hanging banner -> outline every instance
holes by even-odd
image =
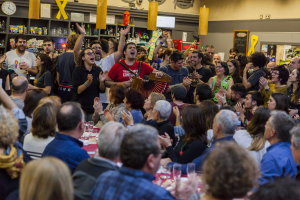
[[[63,0],[63,2],[61,5],[61,0],[55,0],[59,9],[59,11],[56,17],[58,19],[60,19],[61,15],[62,15],[65,20],[69,18],[68,17],[64,9],[65,9],[67,2],[67,0]]]

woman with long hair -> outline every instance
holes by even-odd
[[[263,156],[266,152],[266,148],[270,146],[269,142],[264,138],[265,125],[270,117],[271,110],[268,108],[264,106],[259,106],[261,107],[257,108],[250,122],[247,126],[247,130],[240,130],[235,133],[233,137],[238,144],[246,148],[254,158],[256,161],[259,166],[260,164]]]
[[[205,100],[201,102],[200,106],[202,107],[204,114],[206,122],[207,130],[207,138],[210,142],[213,138],[213,122],[216,115],[219,111],[218,106],[211,100]]]
[[[40,53],[39,53],[36,58],[35,63],[36,61],[36,66],[38,70],[38,73],[34,82],[34,86],[33,87],[30,83],[29,85],[29,89],[34,89],[41,88],[49,95],[53,95],[53,90],[54,80],[56,80],[56,69],[52,62],[51,58],[46,54]]]
[[[202,155],[206,149],[208,144],[206,133],[208,128],[207,127],[205,117],[203,110],[200,106],[196,105],[188,105],[183,108],[182,113],[182,128],[184,129],[185,133],[184,137],[180,140],[176,147],[175,147],[173,151],[172,143],[168,134],[166,132],[165,136],[159,136],[159,140],[161,145],[168,151],[168,155],[172,162],[178,162],[176,163],[186,164],[192,162],[192,160]],[[161,161],[164,162],[166,161]]]
[[[268,107],[271,111],[277,110],[284,111],[289,114],[289,108],[288,110],[289,105],[288,104],[288,100],[287,96],[281,93],[272,93],[270,97],[268,103],[267,101]]]
[[[238,62],[240,67],[240,71],[239,69],[240,74],[243,74],[244,69],[246,65],[249,62],[247,57],[246,55],[242,53],[238,53],[235,58]]]
[[[290,75],[290,76],[288,80],[291,84],[287,89],[287,94],[289,105],[289,112],[290,116],[294,117],[296,114],[300,115],[300,111],[299,113],[300,107],[300,68],[297,69],[294,69]]]
[[[22,172],[20,183],[20,190],[19,194],[20,200],[54,200],[74,200],[73,187],[72,180],[70,171],[66,164],[60,160],[56,158],[52,157],[45,157],[40,160],[36,160],[32,161],[27,164]]]
[[[216,76],[210,78],[207,84],[209,85],[212,90],[213,96],[212,100],[215,102],[218,102],[217,98],[214,96],[217,94],[223,94],[220,96],[226,96],[227,103],[228,102],[230,102],[231,96],[231,86],[235,83],[229,74],[229,70],[228,66],[226,62],[217,62],[216,65]]]
[[[232,78],[235,84],[236,83],[242,83],[242,77],[240,75],[240,70],[238,61],[234,59],[229,59],[227,62],[227,63],[229,70],[229,74]]]

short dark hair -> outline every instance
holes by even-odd
[[[33,112],[38,105],[39,101],[43,98],[48,96],[46,92],[42,89],[34,89],[30,91],[29,91],[26,96],[24,102],[24,106],[23,111],[25,115],[26,116],[31,118]]]
[[[26,81],[24,80],[21,84],[16,86],[16,85],[13,84],[13,81],[11,87],[13,93],[16,94],[23,94],[26,90],[28,87],[28,81]]]
[[[111,96],[113,100],[112,100],[115,105],[122,103],[125,97],[125,93],[126,89],[124,85],[119,83],[117,84],[115,84],[111,86],[110,90]]]
[[[236,84],[232,85],[231,90],[232,90],[236,93],[234,94],[238,94],[242,97],[240,98],[245,98],[247,93],[246,90],[245,86],[241,83],[234,83]]]
[[[236,48],[231,48],[229,52],[229,54],[233,52],[237,53],[235,54],[239,53],[238,49]]]
[[[252,101],[256,101],[257,102],[257,106],[260,107],[258,106],[263,105],[264,102],[260,92],[256,91],[250,91],[246,94],[250,94],[252,99]]]
[[[282,85],[285,85],[287,82],[289,78],[289,70],[284,66],[286,65],[280,65],[274,68],[274,72],[275,70],[279,72],[279,77],[278,77],[280,81],[281,86]]]
[[[129,45],[135,45],[133,46],[137,47],[135,43],[131,42],[130,42],[126,44],[125,45],[123,49],[123,53],[126,51]]]
[[[197,53],[198,55],[199,60],[201,58],[203,58],[203,54],[202,51],[198,50],[195,50],[191,53],[195,54],[193,53]]]
[[[267,61],[267,59],[263,52],[255,52],[251,54],[250,58],[250,62],[252,62],[254,67],[258,66],[259,68],[263,68],[265,65]]]
[[[184,57],[182,52],[178,50],[174,50],[170,55],[170,61],[172,61],[176,63],[180,60],[183,60],[184,58]]]
[[[214,46],[212,45],[207,45],[205,46],[205,50],[206,52],[208,48],[214,49]]]
[[[100,39],[100,44],[102,48],[102,52],[103,51],[106,53],[108,53],[109,48],[108,41],[105,39]]]
[[[289,113],[289,106],[288,99],[286,95],[281,93],[272,93],[271,95],[274,99],[276,103],[276,105],[275,110],[279,110],[284,111],[287,113]]]
[[[125,134],[122,141],[120,148],[120,159],[124,166],[129,168],[138,169],[142,169],[147,160],[148,156],[152,154],[156,157],[159,155],[160,151],[158,144],[158,130],[153,127],[147,125],[139,124],[129,129]]]
[[[268,182],[262,185],[258,188],[256,192],[251,195],[250,200],[300,200],[300,185],[299,181],[291,179],[290,177],[283,177],[285,178],[280,178],[276,179],[273,181]]]
[[[57,118],[56,116],[58,128],[59,131],[70,131],[75,129],[83,118],[83,112],[81,108],[79,103],[73,102],[67,102],[63,104],[62,104],[59,109],[57,113]],[[65,106],[70,106],[71,108],[72,109],[68,112],[62,112],[62,108],[67,107]]]
[[[114,47],[114,51],[117,52],[118,50],[118,48],[119,42],[113,38],[109,38],[108,42],[109,41],[111,41],[113,43]]]
[[[101,42],[98,40],[93,40],[90,45],[91,48],[94,44],[99,44],[102,48]]]
[[[15,42],[16,44],[19,40],[20,39],[26,40],[27,42],[27,37],[23,34],[19,34],[21,35],[17,35],[15,38]]]
[[[201,102],[205,100],[211,99],[212,97],[212,91],[208,84],[202,83],[201,83],[197,85],[196,88],[196,97],[198,94],[199,98],[200,103]]]
[[[137,46],[137,52],[140,52],[141,51],[145,53],[146,54],[147,54],[146,50],[142,47],[141,46]]]
[[[52,42],[52,44],[54,44],[54,40],[52,38],[48,37],[46,37],[45,39],[44,37],[43,43],[48,42]]]
[[[125,94],[126,100],[127,98],[127,103],[131,104],[131,108],[134,109],[142,109],[143,107],[145,98],[143,94],[139,91],[135,89],[132,89],[128,90]]]

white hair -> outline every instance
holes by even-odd
[[[162,100],[160,100],[156,102],[154,107],[153,109],[158,112],[162,120],[167,120],[169,117],[171,113],[172,106],[171,105],[168,101]]]
[[[298,125],[294,127],[290,130],[290,134],[294,137],[293,138],[292,142],[291,142],[294,148],[299,149],[300,147],[300,126]]]
[[[221,110],[216,116],[216,123],[220,125],[223,133],[233,135],[235,132],[237,126],[238,120],[237,116],[233,111],[229,110]]]

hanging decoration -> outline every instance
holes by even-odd
[[[209,8],[207,8],[206,9],[205,4],[203,8],[200,7],[199,22],[199,28],[198,35],[207,35],[208,29],[208,22],[209,12]]]
[[[67,0],[55,0],[59,9],[59,11],[56,17],[58,19],[60,19],[61,15],[62,15],[65,20],[68,19],[68,16],[65,11],[65,8],[67,4]],[[60,2],[63,1],[63,3]]]
[[[96,29],[106,29],[107,12],[107,0],[97,0],[97,8],[96,25]]]
[[[157,18],[158,8],[158,2],[149,2],[148,16],[147,29],[147,30],[151,30],[155,31],[156,29]]]
[[[123,15],[123,25],[129,25],[130,19],[130,14],[127,9],[126,11]]]
[[[29,9],[28,18],[31,19],[39,19],[40,11],[40,0],[30,0],[29,3]]]
[[[257,45],[258,41],[258,36],[254,35],[252,35],[251,38],[251,46],[248,52],[248,56],[249,56],[253,53],[255,52],[255,46]]]

